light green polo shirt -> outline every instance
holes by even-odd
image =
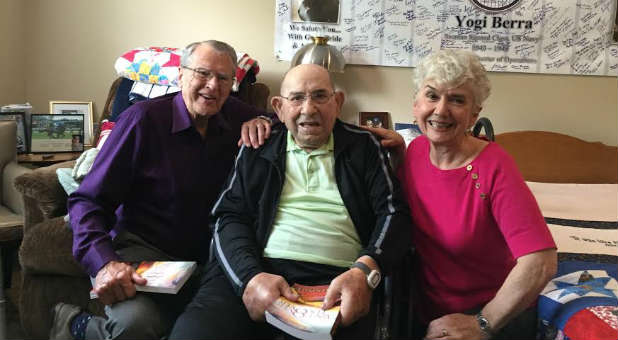
[[[309,153],[300,148],[294,141],[288,130],[287,139],[285,180],[273,226],[264,251],[264,257],[296,260],[345,267],[349,267],[356,260],[361,249],[360,239],[338,190],[335,176],[334,141],[332,132],[327,143]]]

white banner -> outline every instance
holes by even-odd
[[[275,56],[281,60],[291,60],[296,50],[311,42],[311,36],[330,36],[329,43],[339,48],[343,53],[348,64],[359,64],[407,67],[414,66],[423,57],[438,49],[453,48],[475,51],[480,57],[488,71],[618,76],[618,47],[612,35],[616,11],[616,0],[489,0],[275,0]],[[515,4],[512,8],[499,12],[480,9],[475,3],[486,6]]]

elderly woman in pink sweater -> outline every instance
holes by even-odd
[[[484,68],[475,54],[466,51],[444,50],[428,56],[417,65],[414,74],[415,86],[413,116],[424,135],[415,138],[406,151],[403,139],[393,130],[369,129],[384,138],[382,143],[403,161],[399,170],[413,218],[413,243],[416,249],[414,268],[418,297],[415,302],[417,335],[430,339],[534,338],[536,322],[536,297],[556,272],[556,247],[535,200],[512,159],[498,144],[474,137],[470,133],[490,92],[490,85]]]

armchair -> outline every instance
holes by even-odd
[[[4,287],[9,287],[11,280],[11,273],[14,245],[22,236],[22,227],[24,223],[23,210],[23,205],[20,193],[15,189],[14,182],[15,178],[22,174],[29,172],[29,169],[19,165],[16,161],[16,133],[17,129],[15,121],[0,121],[0,185],[1,189],[0,194],[0,238],[2,253],[1,257],[3,262],[3,271],[2,275]]]
[[[67,213],[66,207],[67,195],[61,186],[56,173],[56,168],[73,168],[74,160],[36,169],[30,173],[20,176],[15,182],[18,190],[23,193],[25,214],[24,236],[19,253],[19,258],[22,268],[22,289],[19,304],[19,309],[22,327],[28,337],[47,339],[52,321],[51,309],[58,301],[77,305],[94,314],[104,315],[103,306],[98,300],[91,300],[89,296],[91,284],[87,275],[72,256],[72,232],[65,225],[64,217]],[[252,105],[265,109],[269,93],[268,87],[260,83],[248,84],[248,89],[238,97]],[[121,78],[112,83],[101,118],[105,120],[110,114],[112,105]]]

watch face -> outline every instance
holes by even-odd
[[[367,281],[370,288],[375,289],[379,284],[381,280],[381,275],[379,271],[373,270],[367,277]]]

